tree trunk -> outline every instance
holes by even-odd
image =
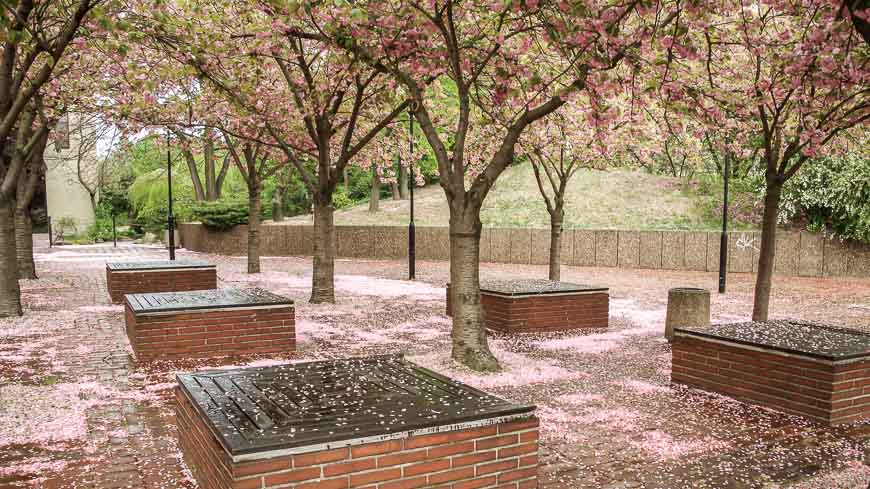
[[[390,183],[390,188],[393,200],[400,200],[401,197],[400,194],[398,182],[394,181]]]
[[[228,153],[224,158],[222,163],[221,168],[216,178],[215,187],[215,192],[216,200],[220,200],[222,193],[222,189],[224,181],[231,165],[230,160],[230,156]]]
[[[377,167],[373,166],[372,169],[372,180],[371,195],[369,209],[370,212],[376,212],[379,210],[380,188],[380,178],[378,172]]]
[[[248,228],[248,247],[247,268],[248,274],[260,273],[260,209],[261,205],[260,200],[260,196],[259,181],[255,184],[249,186],[249,205]],[[255,178],[253,175],[249,178]]]
[[[500,367],[497,360],[490,351],[487,344],[484,314],[480,300],[479,267],[480,237],[482,228],[478,213],[474,215],[450,216],[450,239],[451,255],[450,266],[451,302],[453,310],[452,322],[452,336],[453,342],[452,359],[477,371],[498,371]]]
[[[194,155],[190,150],[185,149],[182,150],[185,161],[188,167],[194,190],[195,200],[198,201],[203,201],[206,197],[201,180],[200,179],[199,174]]]
[[[399,167],[398,179],[399,195],[400,199],[405,200],[409,199],[409,173],[408,168],[400,164]]]
[[[212,202],[218,200],[219,196],[219,192],[217,186],[216,166],[213,141],[209,133],[206,137],[204,143],[204,150],[203,157],[204,161],[205,191],[205,200]]]
[[[15,239],[17,258],[18,273],[19,279],[36,279],[35,266],[33,254],[32,221],[29,208],[22,208],[18,207],[15,212]]]
[[[283,192],[280,186],[276,186],[272,204],[272,214],[274,222],[282,222],[284,219],[284,203]]]
[[[6,199],[0,201],[0,317],[18,316],[22,314],[20,291],[18,279],[18,264],[16,248],[14,217],[14,204]]]
[[[776,234],[777,227],[778,207],[781,197],[782,183],[777,181],[768,184],[765,197],[760,248],[752,317],[753,321],[764,321],[768,320],[768,314],[773,272],[775,260]]]
[[[314,210],[314,243],[311,303],[335,303],[334,282],[335,236],[333,217],[334,210],[330,196],[325,198],[316,198],[313,204]]]
[[[560,281],[561,265],[561,242],[563,227],[564,210],[561,206],[557,206],[551,214],[551,240],[549,254],[549,280],[556,281]]]

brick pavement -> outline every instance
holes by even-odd
[[[440,286],[447,276],[445,263],[418,263],[418,285],[402,282],[404,262],[338,262],[338,306],[307,305],[310,261],[302,258],[265,258],[267,272],[254,277],[246,276],[241,258],[179,254],[217,262],[220,286],[260,286],[294,298],[298,303],[299,355],[232,359],[232,364],[263,364],[295,358],[317,358],[403,351],[412,359],[513,401],[538,403],[541,422],[541,488],[686,488],[867,487],[867,474],[863,461],[870,430],[866,424],[829,428],[714,396],[669,385],[669,346],[658,338],[666,289],[675,284],[715,286],[713,274],[566,268],[566,279],[608,284],[614,297],[610,332],[587,335],[542,335],[517,339],[496,336],[491,343],[506,372],[485,378],[459,369],[443,360],[449,353],[449,322],[444,316],[444,290]],[[37,240],[39,280],[24,283],[27,317],[18,321],[0,320],[0,402],[9,388],[50,395],[73,392],[70,402],[83,408],[84,434],[61,442],[45,440],[38,427],[27,434],[35,443],[12,443],[11,424],[0,424],[0,488],[194,488],[179,457],[169,388],[175,371],[217,366],[229,360],[166,361],[144,368],[131,362],[120,307],[108,305],[103,268],[107,259],[163,258],[163,249],[133,245],[47,248]],[[870,282],[791,278],[775,288],[773,309],[816,320],[825,314],[821,302],[844,311],[840,320],[855,327],[865,325],[870,309]],[[749,313],[751,276],[733,275],[728,297],[714,297],[714,320],[738,319]],[[33,400],[10,397],[0,404],[0,418],[19,415],[41,420],[39,413],[26,413]],[[493,276],[541,276],[543,267],[484,265],[484,273]],[[67,414],[71,426],[80,420],[76,414]]]

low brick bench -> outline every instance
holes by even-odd
[[[510,333],[528,333],[566,331],[578,329],[588,329],[607,328],[609,324],[609,292],[608,288],[544,280],[515,280],[495,281],[481,281],[481,301],[485,315],[486,327],[491,330]],[[447,301],[446,312],[448,316],[452,316],[451,287],[447,283]]]
[[[729,396],[739,400],[806,417],[832,425],[870,419],[870,335],[858,331],[799,321],[768,321],[716,325],[705,328],[676,328],[672,354],[672,381]]]
[[[163,261],[131,262],[119,262],[107,263],[106,270],[107,289],[112,303],[117,304],[123,303],[125,294],[183,291],[215,289],[217,285],[216,269],[214,265],[205,262],[186,260],[178,260],[172,261]]]
[[[175,390],[180,445],[185,461],[202,489],[339,488],[401,489],[406,488],[537,488],[538,461],[538,423],[533,406],[518,406],[451,380],[395,356],[297,363],[282,366],[178,375],[179,387]]]
[[[260,289],[215,289],[210,290],[127,295],[125,299],[125,317],[127,334],[137,359],[144,360],[221,356],[236,354],[295,352],[295,329],[294,306],[291,300]]]

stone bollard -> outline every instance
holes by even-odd
[[[710,290],[700,288],[681,287],[669,289],[665,331],[665,336],[668,342],[673,342],[674,327],[681,327],[710,326]]]

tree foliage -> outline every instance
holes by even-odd
[[[830,230],[836,238],[870,242],[870,158],[866,153],[855,152],[842,155],[829,156],[810,161],[802,172],[786,185],[781,206],[781,220],[785,222],[797,219],[805,219],[808,230],[815,231],[823,231]]]

